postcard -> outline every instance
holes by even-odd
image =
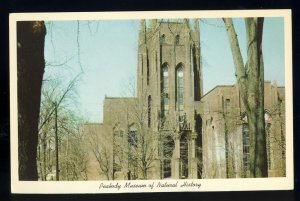
[[[11,193],[100,193],[161,192],[184,192],[268,190],[289,190],[294,188],[293,174],[293,123],[291,10],[230,10],[226,11],[173,11],[127,12],[57,13],[10,13],[10,91],[11,143]]]

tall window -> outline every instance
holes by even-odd
[[[164,44],[165,42],[165,34],[162,34],[160,38],[160,44]]]
[[[268,165],[268,169],[271,170],[272,168],[272,159],[271,161],[272,156],[270,142],[270,129],[271,125],[270,123],[266,123],[265,134],[266,132],[266,143],[267,153]]]
[[[184,91],[183,74],[183,68],[182,64],[179,64],[176,69],[176,98],[177,110],[179,113],[179,120],[181,121],[183,117],[184,111],[183,113],[184,99]]]
[[[149,85],[150,75],[149,63],[148,50],[147,48],[147,57],[146,55],[147,61],[147,85]]]
[[[148,128],[152,127],[151,126],[151,103],[152,99],[151,101],[151,95],[149,95],[148,98]]]
[[[179,45],[180,41],[180,36],[178,35],[176,35],[175,40],[175,44],[178,45]]]
[[[137,146],[137,140],[138,142],[137,135],[137,131],[134,129],[129,129],[128,136],[128,141],[129,147],[134,148],[138,147]]]
[[[230,99],[226,99],[225,102],[225,113],[228,114],[230,113],[231,103],[230,104]]]
[[[242,124],[243,142],[243,161],[245,177],[249,177],[250,163],[250,143],[249,128],[248,123],[244,123]]]
[[[168,66],[169,65],[165,64],[162,66],[161,79],[161,87],[162,103],[162,114],[164,118],[168,113],[169,107],[169,102],[168,85]]]
[[[200,67],[198,66],[197,59],[197,53],[196,48],[194,43],[193,46],[191,48],[192,55],[191,56],[191,61],[190,61],[193,67],[194,77],[194,100],[196,101],[200,101],[201,92],[200,85]]]
[[[167,136],[163,138],[163,177],[166,178],[172,177],[171,176],[171,165],[174,147],[174,141],[171,136]]]

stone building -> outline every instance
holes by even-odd
[[[137,87],[137,97],[106,97],[104,101],[103,124],[85,124],[86,141],[98,142],[95,138],[91,138],[91,128],[97,131],[98,140],[103,138],[97,158],[95,153],[91,152],[91,159],[89,179],[100,179],[104,177],[95,173],[109,173],[108,179],[181,179],[241,177],[247,176],[247,156],[245,140],[247,126],[237,86],[218,86],[203,96],[203,85],[200,48],[199,20],[183,20],[153,20],[147,21],[141,20],[140,24],[138,48]],[[269,131],[268,137],[280,140],[280,144],[269,139],[268,148],[268,155],[271,162],[269,173],[272,177],[284,175],[284,153],[279,152],[279,146],[284,144],[284,109],[279,110],[273,114],[272,106],[284,105],[284,89],[267,83],[265,87],[265,106],[270,124],[267,123]],[[106,163],[105,167],[99,163],[99,158]],[[282,126],[281,131],[278,126]]]
[[[198,134],[195,128],[195,119],[199,113],[196,109],[202,95],[202,77],[201,73],[199,24],[198,20],[190,21],[186,20],[178,21],[160,21],[152,20],[148,29],[144,21],[141,20],[139,38],[138,65],[138,91],[138,98],[142,100],[147,100],[148,114],[148,120],[147,125],[159,138],[162,145],[159,150],[161,178],[165,178],[169,177],[176,178],[197,178],[197,164],[196,141]]]
[[[249,177],[249,162],[250,158],[249,153],[249,137],[247,120],[243,103],[240,96],[238,87],[235,85],[229,85],[227,86],[217,86],[203,96],[201,100],[203,107],[203,111],[202,115],[203,119],[202,141],[203,157],[203,173],[202,178],[232,178]],[[284,113],[285,97],[284,87],[279,87],[266,80],[264,87],[265,98],[264,98],[267,151],[268,161],[268,176],[285,176],[285,117]]]

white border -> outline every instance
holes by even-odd
[[[219,11],[162,11],[140,12],[106,12],[62,13],[32,13],[10,14],[9,24],[10,32],[10,95],[10,118],[11,126],[10,130],[11,136],[11,189],[12,193],[113,193],[136,192],[175,192],[188,191],[192,192],[213,191],[234,191],[257,190],[290,190],[294,188],[293,155],[293,134],[292,71],[292,44],[291,21],[291,10],[249,10],[239,11],[235,10]],[[216,179],[182,180],[155,180],[135,181],[78,181],[74,182],[68,181],[18,181],[18,128],[17,124],[18,120],[17,113],[17,64],[16,21],[49,20],[115,20],[120,19],[124,20],[133,19],[187,18],[210,18],[233,17],[256,17],[284,17],[285,79],[286,121],[286,177],[282,178],[262,178],[240,179]],[[122,188],[119,190],[114,188],[108,189],[99,188],[101,183],[109,184],[110,183],[124,186],[126,182],[130,182],[133,184],[144,184],[149,185],[153,183],[157,184],[160,181],[167,181],[171,183],[179,182],[178,186],[185,181],[192,181],[201,185],[200,189],[191,187],[163,188]]]

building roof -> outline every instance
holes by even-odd
[[[209,94],[215,90],[215,89],[223,87],[233,87],[236,85],[234,84],[232,85],[218,85],[216,86],[210,90],[200,98],[202,99]],[[285,86],[277,86],[277,88],[281,90],[281,91],[285,89]],[[267,80],[265,80],[264,83],[270,83],[272,85],[271,81]]]
[[[87,122],[83,124],[86,125],[102,125],[104,123],[99,123],[91,122]]]
[[[105,99],[134,99],[138,97],[111,97],[105,96]]]
[[[233,87],[236,85],[218,85],[216,86],[210,90],[205,94],[201,97],[201,99],[208,95],[209,94],[216,89],[222,87]]]

